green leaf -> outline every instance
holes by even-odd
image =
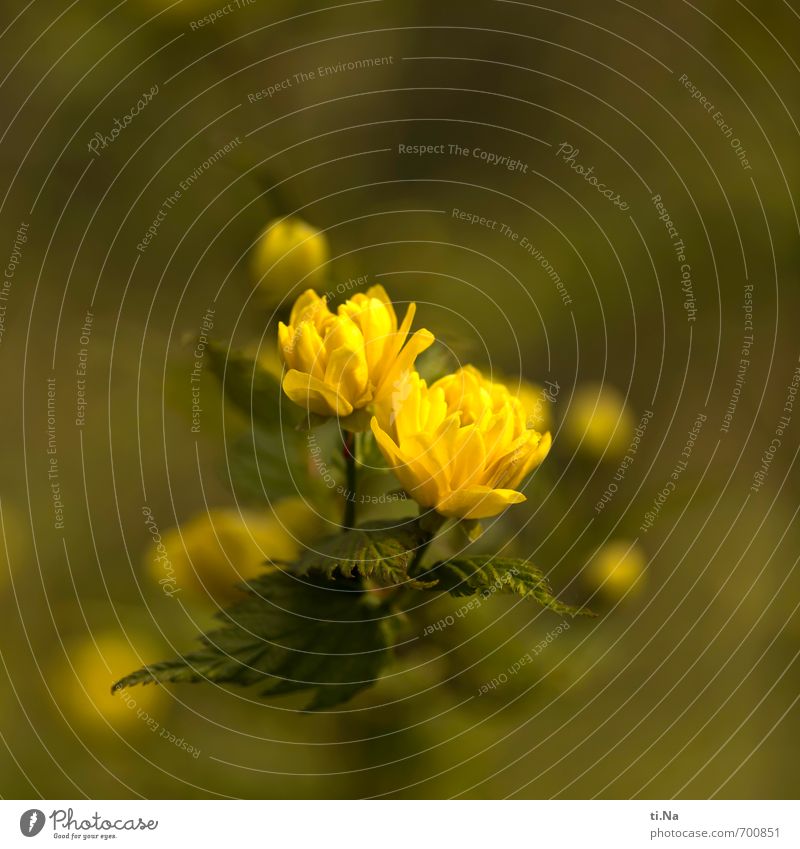
[[[429,541],[429,535],[421,529],[417,521],[406,520],[403,524],[379,522],[368,523],[358,528],[341,533],[322,541],[305,553],[295,568],[298,575],[319,575],[331,580],[367,579],[382,586],[394,586],[403,585],[418,588],[428,588],[433,583],[409,578],[408,571],[421,547]]]
[[[277,428],[286,417],[281,415],[282,403],[282,393],[280,381],[253,358],[241,352],[228,352],[225,346],[215,343],[209,343],[208,350],[211,370],[220,379],[225,395],[230,401],[262,427]]]
[[[421,376],[427,381],[429,385],[438,379],[456,370],[460,364],[459,357],[454,355],[452,348],[437,339],[434,343],[415,360],[415,368]]]
[[[217,615],[226,625],[202,637],[203,648],[173,660],[149,665],[117,682],[111,692],[137,684],[210,681],[245,686],[262,685],[261,695],[276,695],[305,690],[314,692],[307,710],[329,708],[346,701],[373,684],[389,658],[388,608],[366,604],[368,594],[355,587],[343,588],[303,579],[275,570],[247,583],[247,598]]]
[[[560,614],[572,616],[582,615],[595,616],[589,609],[566,604],[555,598],[544,574],[527,560],[487,555],[474,555],[455,558],[435,564],[424,576],[439,579],[432,589],[445,590],[455,597],[477,594],[489,595],[498,592],[531,598],[543,606]]]
[[[255,426],[251,432],[243,434],[234,440],[225,459],[229,465],[232,488],[237,497],[261,503],[266,499],[272,500],[295,495],[299,492],[307,496],[322,494],[324,488],[318,478],[312,478],[309,466],[309,452],[305,436],[293,430],[265,429]]]

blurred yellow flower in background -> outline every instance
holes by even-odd
[[[252,272],[258,283],[256,296],[263,306],[272,306],[291,293],[295,286],[302,283],[308,286],[321,286],[327,275],[326,266],[329,256],[329,247],[326,235],[300,218],[287,217],[275,219],[269,223],[255,244],[251,260]]]
[[[424,328],[408,338],[416,307],[412,302],[399,329],[394,307],[383,287],[378,285],[349,299],[332,314],[325,299],[309,288],[294,304],[288,325],[279,323],[279,349],[288,370],[283,380],[283,390],[292,401],[318,415],[346,417],[368,406],[382,417],[389,410],[394,389],[412,369],[417,356],[432,344],[434,336]]]
[[[566,442],[577,450],[594,458],[602,457],[613,461],[623,456],[630,444],[636,423],[620,392],[611,386],[600,384],[587,384],[577,388],[566,413],[562,433]]]
[[[551,408],[555,401],[551,390],[539,384],[523,379],[501,378],[501,382],[506,383],[511,393],[516,395],[525,410],[527,426],[543,433],[553,430],[553,417]]]
[[[386,430],[376,416],[371,422],[372,430],[384,456],[405,489],[421,506],[431,508],[448,517],[478,519],[494,516],[510,505],[527,500],[517,489],[527,475],[540,464],[550,449],[551,437],[527,426],[526,412],[521,402],[504,385],[486,380],[477,369],[468,366],[437,381],[430,387],[415,373],[410,374],[404,384],[395,389],[392,418]]]
[[[593,589],[612,601],[617,601],[630,591],[637,592],[642,586],[641,578],[647,564],[647,558],[641,547],[627,540],[618,539],[606,543],[596,552],[587,569],[585,577]]]
[[[297,558],[305,543],[310,542],[321,532],[323,521],[302,498],[290,498],[277,503],[271,512],[241,512],[234,508],[215,508],[197,515],[177,528],[173,528],[163,533],[161,554],[154,546],[148,553],[146,563],[150,573],[169,596],[185,591],[192,598],[223,604],[241,597],[237,585],[264,572],[268,561],[290,562]]]
[[[135,694],[112,695],[110,687],[122,677],[158,655],[158,651],[151,640],[146,639],[135,629],[126,627],[125,632],[105,631],[90,634],[68,647],[68,659],[60,659],[56,677],[59,682],[59,704],[64,710],[69,721],[93,728],[98,727],[98,715],[116,728],[134,727],[139,723],[145,728],[145,720],[164,698],[164,691],[158,687],[144,688]]]

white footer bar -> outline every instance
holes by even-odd
[[[509,849],[524,847],[586,846],[622,849],[650,846],[800,847],[800,804],[795,801],[378,801],[81,801],[0,801],[0,847],[94,842],[120,846],[179,847],[189,841],[238,849],[252,846],[311,849],[425,849],[429,847]]]

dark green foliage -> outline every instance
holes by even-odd
[[[436,564],[422,577],[437,579],[434,589],[447,591],[455,597],[467,596],[479,593],[488,595],[497,592],[517,595],[533,599],[546,608],[563,615],[594,615],[587,609],[566,604],[555,598],[544,574],[527,560],[486,555],[459,557]]]
[[[322,575],[331,580],[363,578],[383,586],[392,587],[402,585],[418,588],[429,586],[431,582],[412,580],[408,575],[409,568],[428,537],[415,520],[389,525],[382,523],[371,523],[324,540],[307,552],[296,566],[297,573],[303,575]]]
[[[225,396],[257,424],[264,428],[278,429],[281,424],[283,403],[280,382],[276,377],[264,368],[252,357],[237,351],[228,352],[224,346],[209,342],[208,352],[212,372],[218,377],[222,385]]]
[[[211,369],[221,382],[226,398],[252,421],[252,430],[234,439],[226,455],[227,471],[234,492],[238,497],[261,502],[303,493],[310,497],[321,484],[310,474],[308,435],[298,427],[298,409],[286,401],[279,380],[250,356],[239,352],[229,352],[222,346],[211,342],[208,347]]]
[[[371,523],[326,539],[284,570],[275,567],[246,585],[247,597],[219,615],[225,626],[202,637],[203,648],[176,659],[147,666],[119,681],[114,690],[138,684],[209,681],[261,687],[260,695],[271,696],[306,690],[313,692],[308,711],[340,705],[374,683],[389,658],[390,645],[398,638],[401,613],[395,588],[445,591],[456,597],[498,592],[518,594],[562,615],[594,615],[555,599],[544,575],[526,560],[487,556],[463,556],[439,563],[418,576],[417,563],[435,531],[418,519],[395,524]]]
[[[209,681],[247,686],[261,685],[261,695],[276,695],[305,690],[314,692],[307,710],[329,708],[346,701],[374,683],[389,657],[388,622],[392,615],[386,608],[366,603],[369,595],[353,584],[345,588],[308,580],[275,569],[248,583],[246,598],[218,616],[226,625],[202,637],[203,648],[174,660],[149,665],[114,684],[114,691],[136,684]]]
[[[274,500],[294,496],[300,493],[309,496],[317,489],[321,489],[320,481],[312,479],[309,469],[309,456],[304,435],[295,431],[265,430],[255,425],[252,432],[243,434],[233,441],[226,458],[229,467],[230,483],[237,498],[262,502],[266,499]]]

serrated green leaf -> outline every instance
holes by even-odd
[[[421,546],[426,543],[428,536],[415,520],[404,523],[388,525],[381,522],[368,523],[360,527],[326,539],[305,553],[295,568],[299,575],[321,575],[330,580],[366,579],[385,587],[402,585],[425,589],[432,583],[409,578],[408,570]]]
[[[113,686],[113,691],[138,684],[210,681],[244,686],[263,685],[262,696],[309,690],[313,692],[308,711],[332,707],[348,700],[374,683],[389,657],[387,610],[366,604],[367,594],[356,587],[343,588],[301,578],[274,570],[246,584],[247,598],[217,615],[226,625],[202,637],[203,648],[171,661],[152,664],[124,678]]]
[[[215,343],[209,343],[207,351],[209,356],[211,370],[221,382],[225,396],[256,423],[266,428],[279,428],[281,423],[282,393],[280,382],[277,377],[264,368],[252,357],[237,351],[228,352],[225,346]]]
[[[460,557],[438,563],[421,577],[438,579],[434,590],[445,590],[455,597],[468,596],[478,593],[490,595],[496,592],[511,594],[533,599],[543,606],[560,614],[572,616],[583,615],[592,616],[596,615],[585,608],[568,605],[555,598],[544,574],[527,560],[486,555]]]

